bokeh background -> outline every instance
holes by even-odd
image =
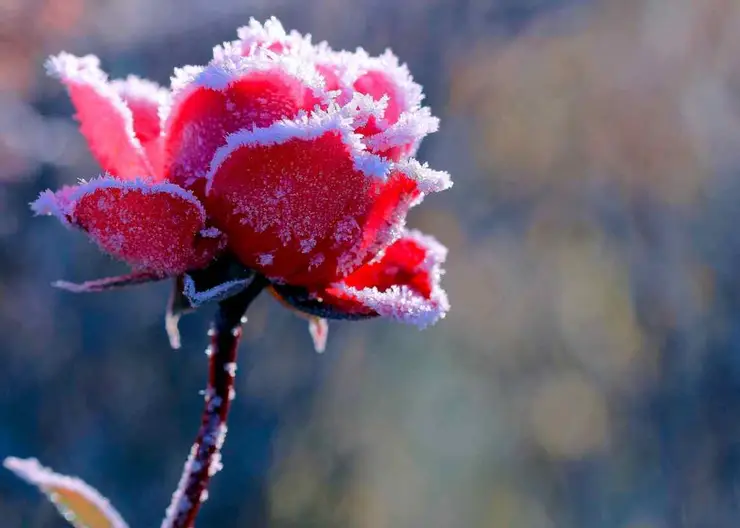
[[[736,0],[208,0],[0,0],[0,455],[35,456],[59,471],[79,475],[110,497],[132,526],[158,526],[199,423],[209,309],[183,320],[184,350],[170,351],[162,324],[167,285],[78,297],[49,287],[54,279],[80,280],[111,275],[124,269],[51,219],[32,219],[27,205],[40,191],[99,173],[72,119],[72,108],[61,86],[43,75],[44,56],[61,51],[98,54],[113,77],[134,73],[167,83],[173,66],[207,62],[212,45],[235,38],[235,27],[276,14],[287,25],[341,48],[394,49],[422,84],[443,128],[425,141],[419,157],[454,175],[454,189],[432,197],[412,213],[409,224],[434,234],[451,249],[445,282],[453,307],[447,319],[425,333],[381,321],[332,325],[327,353],[315,355],[304,324],[266,297],[252,308],[240,361],[238,392],[224,454],[225,470],[216,477],[198,526],[306,528],[733,528],[740,524],[740,3]],[[0,474],[0,525],[10,528],[63,527],[63,522],[34,490],[6,472]]]

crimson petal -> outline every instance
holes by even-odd
[[[315,105],[326,102],[322,99],[323,80],[313,69],[294,57],[257,55],[247,58],[235,54],[236,50],[221,50],[206,68],[188,67],[177,70],[173,79],[174,103],[166,126],[165,171],[170,181],[195,190],[200,195],[202,180],[208,172],[214,153],[223,145],[225,137],[241,129],[267,126],[282,119],[295,117],[299,112],[313,109]]]
[[[65,52],[49,59],[46,66],[50,74],[60,79],[66,87],[77,112],[76,116],[80,123],[81,132],[86,139],[91,151],[105,171],[121,179],[149,178],[153,176],[154,170],[136,133],[133,114],[120,95],[108,80],[106,74],[100,70],[98,58],[93,56],[76,57]]]
[[[132,75],[125,79],[112,81],[111,85],[132,112],[134,132],[136,137],[142,145],[154,173],[153,181],[163,181],[163,146],[162,123],[169,105],[169,91],[152,82]]]
[[[68,189],[54,196],[47,190],[32,206],[36,211],[56,214],[66,219],[68,223],[82,229],[104,251],[126,262],[136,269],[149,271],[163,276],[174,275],[206,265],[224,245],[221,233],[214,229],[205,229],[205,212],[199,201],[189,192],[175,185],[166,183],[154,184],[137,181],[122,181],[106,177],[80,184],[72,193]]]
[[[387,248],[380,258],[358,269],[339,283],[316,293],[316,297],[325,304],[356,314],[363,313],[379,315],[423,327],[429,326],[445,316],[450,307],[446,293],[440,287],[440,278],[443,273],[441,266],[446,258],[447,249],[434,239],[414,231],[406,231],[403,237]]]
[[[229,236],[231,249],[246,266],[259,270],[269,277],[293,284],[327,284],[347,274],[341,268],[354,262],[355,256],[347,256],[361,243],[377,197],[377,186],[385,180],[390,164],[363,150],[344,115],[334,109],[328,112],[318,111],[293,121],[285,120],[266,128],[244,130],[227,137],[227,143],[215,154],[208,178],[207,206],[215,224]]]

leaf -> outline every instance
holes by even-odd
[[[105,497],[80,479],[59,474],[48,468],[43,467],[36,459],[21,459],[13,457],[9,457],[4,460],[3,465],[22,479],[35,486],[47,496],[66,520],[76,528],[128,528],[126,523]]]

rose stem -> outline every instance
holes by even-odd
[[[246,321],[245,313],[252,302],[268,284],[267,279],[257,274],[248,287],[242,292],[219,303],[210,335],[211,345],[207,352],[209,356],[209,373],[200,428],[183,471],[178,487],[167,510],[166,517],[162,524],[162,528],[192,528],[200,506],[207,498],[207,488],[210,478],[221,469],[220,452],[227,429],[226,423],[231,400],[234,396],[234,378],[236,367],[237,350],[242,332],[242,323]]]

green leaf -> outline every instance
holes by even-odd
[[[128,528],[126,523],[105,497],[80,479],[58,474],[48,468],[43,467],[36,459],[21,459],[13,457],[7,457],[2,465],[27,482],[35,486],[47,496],[66,520],[76,528]]]

